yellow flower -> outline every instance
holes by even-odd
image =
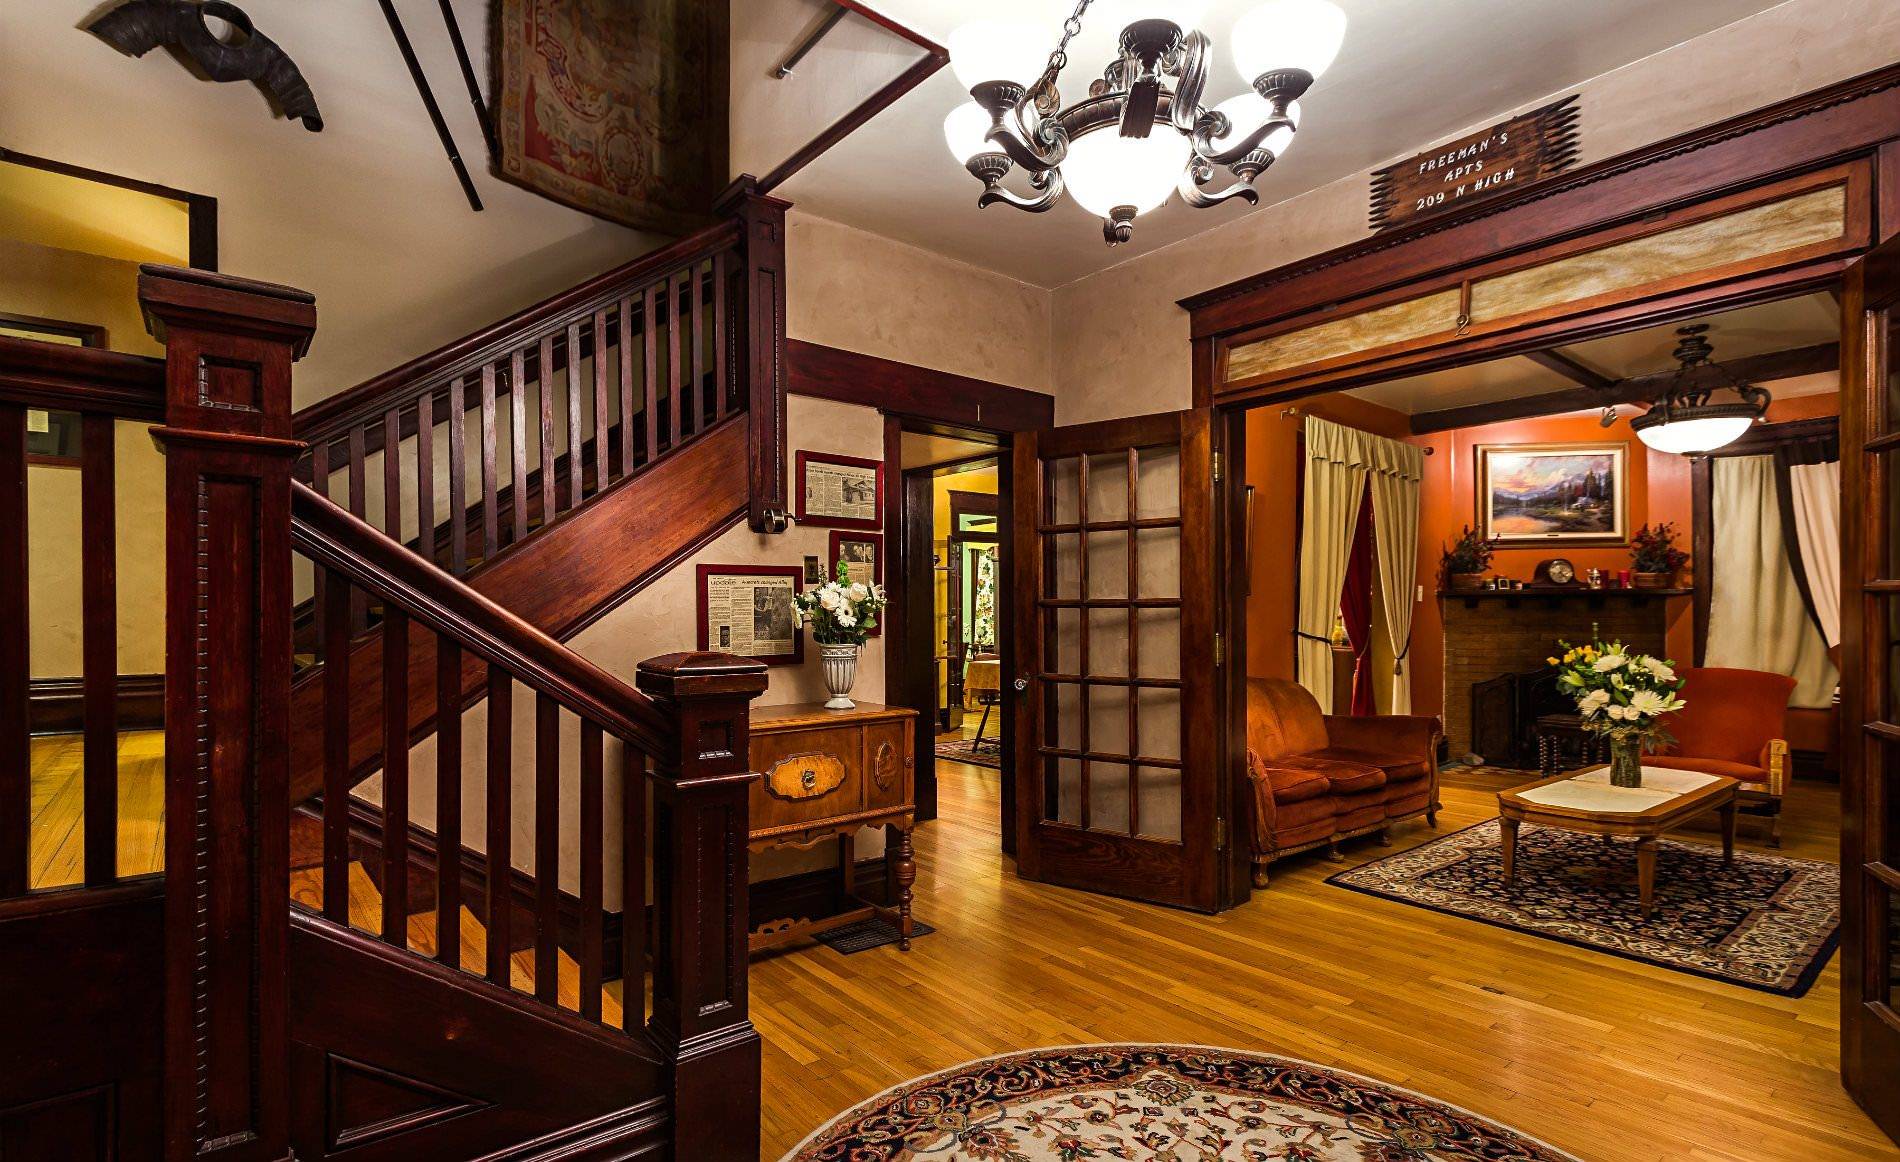
[[[1547,657],[1547,664],[1553,666],[1559,665],[1560,663],[1558,657]]]

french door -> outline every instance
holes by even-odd
[[[1187,411],[1019,434],[1014,452],[1014,613],[1017,630],[1016,672],[1017,870],[1025,878],[1204,911],[1218,906],[1218,852],[1225,841],[1217,753],[1213,543],[1213,478],[1209,412]]]
[[[1849,730],[1843,744],[1842,857],[1843,907],[1842,980],[1842,1072],[1847,1089],[1886,1133],[1900,1139],[1900,242],[1899,238],[1876,249],[1849,271],[1843,301],[1842,396],[1843,508],[1843,719]]]

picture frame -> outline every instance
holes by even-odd
[[[769,666],[802,664],[804,660],[804,637],[794,612],[793,599],[803,585],[803,565],[698,564],[695,571],[697,649],[740,654]]]
[[[1477,525],[1482,536],[1503,548],[1547,545],[1610,546],[1628,544],[1628,442],[1494,445],[1474,447]]]
[[[868,564],[868,576],[861,575],[856,567],[852,568],[851,579],[881,586],[884,582],[884,564],[883,535],[846,530],[833,530],[830,534],[827,558],[829,569],[826,580],[836,579],[838,563],[842,560],[849,565]],[[871,637],[881,637],[882,623],[868,632]]]
[[[883,461],[800,450],[796,454],[796,521],[805,526],[879,532],[883,527]]]

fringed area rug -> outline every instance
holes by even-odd
[[[992,740],[986,740],[980,749],[971,739],[957,737],[940,737],[935,744],[935,752],[938,757],[1001,770],[1000,745]]]
[[[1208,1162],[1216,1159],[1243,1162],[1407,1162],[1448,1159],[1575,1162],[1575,1158],[1493,1122],[1412,1092],[1294,1059],[1222,1049],[1140,1044],[1043,1049],[976,1061],[890,1089],[833,1120],[784,1157],[783,1162],[1085,1162]]]
[[[1553,828],[1525,824],[1518,842],[1515,886],[1506,887],[1502,877],[1500,829],[1496,819],[1330,877],[1330,884],[1679,971],[1790,997],[1805,995],[1832,955],[1838,942],[1840,878],[1835,864],[1740,850],[1729,865],[1715,846],[1664,840],[1659,843],[1654,917],[1642,917],[1632,844]]]

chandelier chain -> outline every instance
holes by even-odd
[[[1093,0],[1079,0],[1073,12],[1064,22],[1062,37],[1050,57],[1044,73],[1034,87],[1038,105],[1048,107],[1043,109],[1044,113],[1053,112],[1057,101],[1055,85],[1060,73],[1068,64],[1067,46],[1082,31],[1082,19]]]

